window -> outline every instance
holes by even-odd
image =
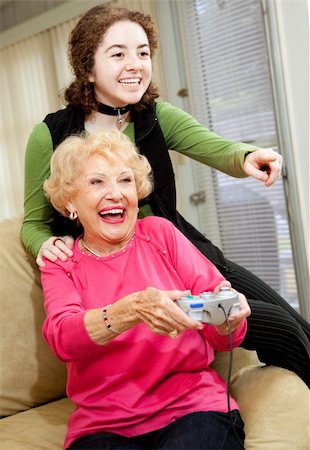
[[[257,0],[186,0],[178,3],[178,15],[183,36],[184,58],[186,62],[189,93],[190,111],[199,121],[220,135],[233,140],[252,143],[259,146],[277,148],[277,139],[272,94],[261,2]],[[298,310],[299,306],[283,183],[281,179],[271,188],[267,189],[258,181],[251,179],[235,179],[193,161],[193,170],[197,191],[205,191],[207,201],[199,204],[200,230],[222,249],[227,258],[239,263],[264,280]]]

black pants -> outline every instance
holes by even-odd
[[[274,290],[252,273],[235,263],[226,259],[221,251],[209,240],[181,216],[177,211],[173,210],[172,205],[169,210],[159,198],[157,202],[160,206],[157,211],[157,215],[161,215],[172,221],[177,227],[198,249],[204,255],[215,265],[226,279],[231,283],[232,287],[246,296],[252,311],[251,315],[248,319],[248,331],[242,346],[247,349],[257,351],[259,359],[266,364],[278,366],[293,371],[310,387],[310,325],[280,296]],[[156,202],[152,206],[153,211],[156,211]]]
[[[260,361],[268,365],[273,365],[288,369],[295,372],[307,385],[310,389],[310,325],[280,296],[270,287],[256,276],[242,267],[226,259],[227,270],[218,267],[225,279],[229,280],[233,288],[245,295],[251,308],[251,315],[248,319],[248,329],[246,337],[241,346],[249,350],[256,350]]]
[[[111,433],[101,433],[85,436],[79,439],[72,444],[68,449],[83,450],[177,450],[239,450],[243,448],[244,437],[243,422],[238,411],[233,410],[231,420],[228,413],[210,412],[198,412],[187,415],[178,419],[167,426],[158,430],[148,433],[130,438]],[[232,427],[233,422],[234,430]]]

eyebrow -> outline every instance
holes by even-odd
[[[107,175],[103,173],[95,172],[94,173],[90,173],[85,175],[85,177],[97,176],[106,177],[107,177]],[[118,176],[128,175],[133,173],[131,169],[127,169],[129,170],[125,170],[118,174]]]
[[[120,44],[114,44],[112,45],[105,50],[105,54],[106,53],[112,49],[115,48],[122,49],[126,49],[127,47],[126,45]],[[142,47],[146,47],[150,48],[150,46],[149,45],[145,43],[146,44],[142,44],[137,47],[139,49],[144,48]]]

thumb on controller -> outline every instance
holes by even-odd
[[[220,292],[220,290],[222,287],[226,287],[231,288],[231,283],[227,280],[222,280],[218,286],[214,289],[215,294],[216,293]]]

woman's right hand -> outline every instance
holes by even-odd
[[[68,257],[73,256],[72,247],[73,249],[74,239],[70,236],[66,236],[60,237],[52,236],[42,244],[36,259],[36,262],[40,268],[46,266],[43,260],[43,256],[54,263],[59,257],[62,261],[66,261]]]
[[[84,316],[84,321],[86,329],[91,339],[100,345],[104,345],[110,342],[121,333],[126,331],[140,323],[144,322],[150,329],[154,333],[175,338],[186,329],[190,329],[203,330],[203,324],[190,318],[183,311],[174,301],[190,294],[190,291],[171,290],[167,291],[160,290],[150,287],[143,291],[132,293],[120,299],[107,307],[107,320],[111,328],[103,327],[102,308],[88,310]]]
[[[146,323],[152,332],[162,335],[166,335],[174,338],[185,330],[188,329],[194,329],[201,330],[204,326],[199,322],[190,318],[174,301],[190,294],[190,291],[184,291],[176,290],[164,291],[150,287],[145,290],[134,295],[134,298],[131,304],[137,318],[142,322]]]

